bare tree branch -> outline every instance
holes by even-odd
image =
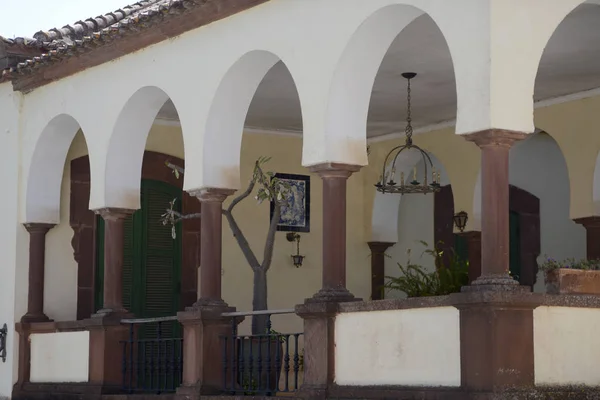
[[[254,189],[256,181],[256,180],[255,176],[253,176],[247,189],[241,194],[237,197],[233,199],[227,210],[227,212],[231,213],[232,212],[234,207],[251,194]],[[259,167],[258,166],[258,161],[255,165],[255,168]]]
[[[229,210],[223,210],[223,213],[226,217],[233,234],[248,263],[253,270],[260,267],[261,264],[259,263],[242,231]]]
[[[168,220],[172,217],[174,217],[173,220],[174,223],[177,223],[183,220],[194,219],[201,218],[201,213],[185,214],[183,214],[174,210],[170,209],[166,209],[166,214],[163,214],[163,220]]]
[[[280,220],[282,203],[276,201],[272,218],[267,235],[266,241],[265,243],[263,261],[261,267],[267,271],[269,270],[272,260],[274,248],[275,240],[275,235],[277,231],[277,226]]]

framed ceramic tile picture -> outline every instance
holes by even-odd
[[[287,183],[290,188],[290,197],[287,205],[282,207],[280,219],[277,229],[278,231],[297,232],[310,232],[310,176],[306,175],[285,174],[277,173],[275,177]],[[271,201],[270,216],[270,221],[273,217],[274,207],[274,203]]]

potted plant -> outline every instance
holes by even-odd
[[[545,272],[546,291],[550,294],[587,294],[600,295],[600,260],[576,260],[572,258],[561,261],[549,258],[539,268]]]

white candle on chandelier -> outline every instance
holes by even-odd
[[[404,172],[401,172],[401,182],[400,180],[401,186],[404,186],[404,182],[405,180],[404,176]]]
[[[413,180],[416,181],[417,181],[417,167],[414,167],[413,172]]]
[[[432,167],[432,183],[436,183],[436,174],[435,167]]]
[[[439,184],[441,182],[440,179],[440,174],[438,171],[437,176],[437,183]]]

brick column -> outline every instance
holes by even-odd
[[[482,192],[481,236],[482,274],[465,290],[506,290],[512,287],[517,290],[519,284],[509,276],[509,152],[512,145],[517,141],[526,137],[525,133],[503,130],[493,129],[466,135],[467,140],[475,142],[480,148],[482,152],[481,172]]]
[[[588,260],[600,260],[600,216],[592,216],[577,219],[573,220],[577,223],[582,225],[586,230],[586,256]]]
[[[347,179],[355,172],[359,170],[359,166],[329,163],[314,166],[309,169],[322,177],[323,187],[323,268],[322,289],[311,298],[306,300],[304,304],[296,306],[296,312],[304,321],[304,380],[301,390],[301,397],[307,399],[326,399],[330,388],[334,384],[335,362],[335,317],[339,310],[339,302],[361,301],[355,297],[346,289],[346,198]]]
[[[234,307],[229,307],[222,298],[221,291],[222,251],[222,211],[223,203],[227,197],[233,194],[234,190],[209,188],[190,194],[199,198],[201,205],[200,291],[198,300],[193,306],[178,314],[178,319],[183,326],[183,383],[177,390],[178,398],[186,399],[198,399],[203,395],[216,395],[221,393],[223,380],[222,357],[222,346],[221,337],[229,334],[231,327],[231,319],[222,317],[223,313],[236,311]]]
[[[44,298],[45,264],[45,254],[46,236],[47,232],[55,226],[54,224],[38,223],[30,223],[24,225],[30,235],[29,254],[29,272],[28,295],[28,302],[27,313],[21,318],[21,322],[25,323],[40,322],[47,322],[51,320],[44,314]]]
[[[470,231],[468,232],[460,233],[459,235],[465,238],[467,243],[467,247],[469,266],[469,285],[474,281],[481,276],[481,232],[477,231]]]
[[[371,251],[371,300],[379,300],[384,298],[384,294],[382,289],[385,282],[385,251],[396,243],[388,242],[369,242],[368,244]]]
[[[355,172],[359,171],[360,166],[327,163],[311,167],[310,171],[316,173],[321,177],[323,185],[323,253],[322,288],[313,298],[317,301],[344,301],[353,300],[354,296],[346,289],[346,216],[347,179]]]
[[[122,275],[124,258],[124,224],[125,220],[129,215],[133,214],[134,210],[111,208],[107,208],[95,211],[105,220],[104,247],[104,276],[103,305],[102,309],[96,314],[101,316],[111,314],[126,314],[128,311],[123,307],[122,296],[122,287],[123,289]]]

